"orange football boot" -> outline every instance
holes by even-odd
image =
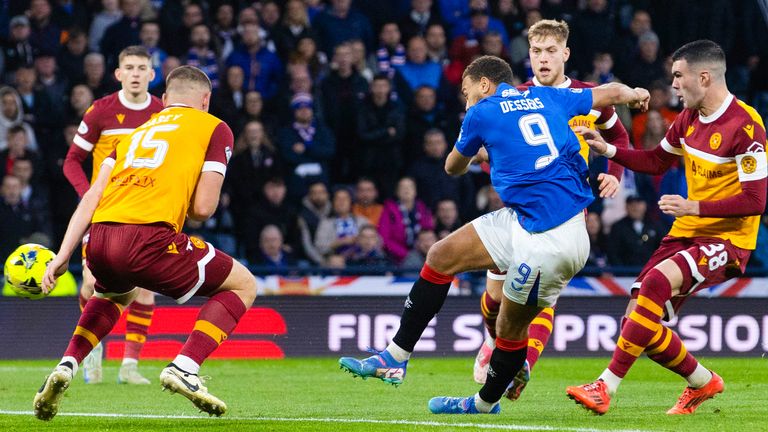
[[[712,378],[706,385],[698,389],[687,386],[683,393],[673,407],[667,411],[667,414],[674,415],[682,415],[693,414],[700,405],[707,400],[724,391],[724,381],[720,376],[712,371]]]
[[[569,398],[581,405],[586,409],[598,415],[603,415],[608,411],[610,403],[610,396],[608,393],[608,388],[605,382],[600,379],[595,382],[579,386],[570,386],[565,389]]]

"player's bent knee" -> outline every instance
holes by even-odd
[[[242,300],[246,307],[250,307],[253,303],[256,297],[256,293],[257,287],[255,278],[245,266],[236,260],[233,260],[233,266],[229,274],[221,286],[219,290],[228,290],[234,292]]]
[[[154,292],[143,288],[137,288],[138,293],[134,301],[146,305],[151,305],[155,303],[155,297]]]

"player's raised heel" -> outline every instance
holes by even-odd
[[[130,363],[121,365],[118,375],[118,383],[120,384],[143,385],[147,385],[151,384],[150,380],[142,376],[138,370],[137,364],[133,363]]]
[[[385,382],[398,387],[404,381],[408,361],[398,362],[385,350],[380,352],[373,350],[368,351],[375,353],[375,355],[361,360],[351,357],[341,357],[339,360],[340,368],[350,373],[355,377],[361,377],[365,379],[372,377],[380,379]]]
[[[530,367],[528,361],[526,360],[523,366],[520,370],[515,376],[513,380],[507,388],[503,396],[512,401],[516,401],[520,396],[527,384],[530,380]]]
[[[83,378],[86,384],[97,384],[103,381],[102,359],[103,355],[103,344],[98,343],[83,361],[81,366],[83,371]]]
[[[34,413],[38,419],[46,421],[51,420],[57,413],[62,396],[69,386],[73,377],[72,369],[66,366],[59,365],[53,371],[45,380],[44,384],[40,388],[35,396],[33,403]]]
[[[571,386],[566,388],[566,392],[569,398],[573,400],[578,404],[598,415],[603,415],[608,411],[610,404],[610,397],[607,385],[601,379],[594,382],[579,386]]]
[[[698,389],[687,387],[674,406],[666,412],[667,414],[674,415],[684,415],[693,414],[700,405],[707,400],[714,398],[718,394],[724,392],[724,381],[720,376],[712,371],[712,378],[705,386]]]
[[[495,340],[489,337],[486,337],[476,356],[473,369],[473,377],[476,383],[481,384],[485,384],[491,356],[494,348],[495,348]]]
[[[434,414],[500,414],[500,405],[498,402],[491,408],[490,412],[481,412],[477,409],[474,396],[464,397],[445,397],[443,396],[430,399],[428,406],[430,411]]]
[[[168,390],[172,393],[179,393],[191,401],[198,409],[211,415],[221,416],[226,413],[227,407],[225,403],[210,393],[204,385],[204,379],[195,374],[190,374],[178,369],[175,365],[170,364],[160,373],[160,382],[164,390]]]

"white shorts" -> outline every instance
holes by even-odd
[[[516,213],[508,207],[477,217],[472,223],[482,242],[499,270],[507,272],[504,283],[503,290],[506,297],[519,304],[543,307],[550,307],[555,304],[560,293],[574,275],[578,273],[585,265],[589,255],[590,245],[583,212],[580,212],[564,223],[545,232],[529,233],[519,224]]]

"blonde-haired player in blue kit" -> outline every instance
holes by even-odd
[[[512,72],[508,64],[498,57],[484,56],[472,62],[463,73],[462,92],[467,100],[467,111],[457,143],[446,161],[446,171],[454,176],[465,173],[472,160],[489,160],[492,184],[506,205],[503,209],[481,216],[434,245],[429,252],[424,266],[405,303],[399,330],[386,350],[362,360],[344,356],[339,360],[341,367],[357,376],[375,377],[396,385],[403,382],[409,357],[425,328],[442,306],[454,275],[463,271],[484,269],[509,270],[504,283],[504,295],[497,324],[497,338],[485,384],[477,395],[464,398],[440,397],[431,399],[428,406],[433,413],[498,413],[501,396],[523,365],[527,353],[529,324],[542,309],[555,303],[563,287],[585,264],[590,250],[583,209],[594,199],[587,178],[587,164],[579,154],[580,146],[567,121],[575,115],[589,113],[592,108],[623,103],[645,109],[650,96],[645,89],[633,89],[621,84],[609,84],[591,89],[564,89],[533,87],[523,92],[511,87]]]

